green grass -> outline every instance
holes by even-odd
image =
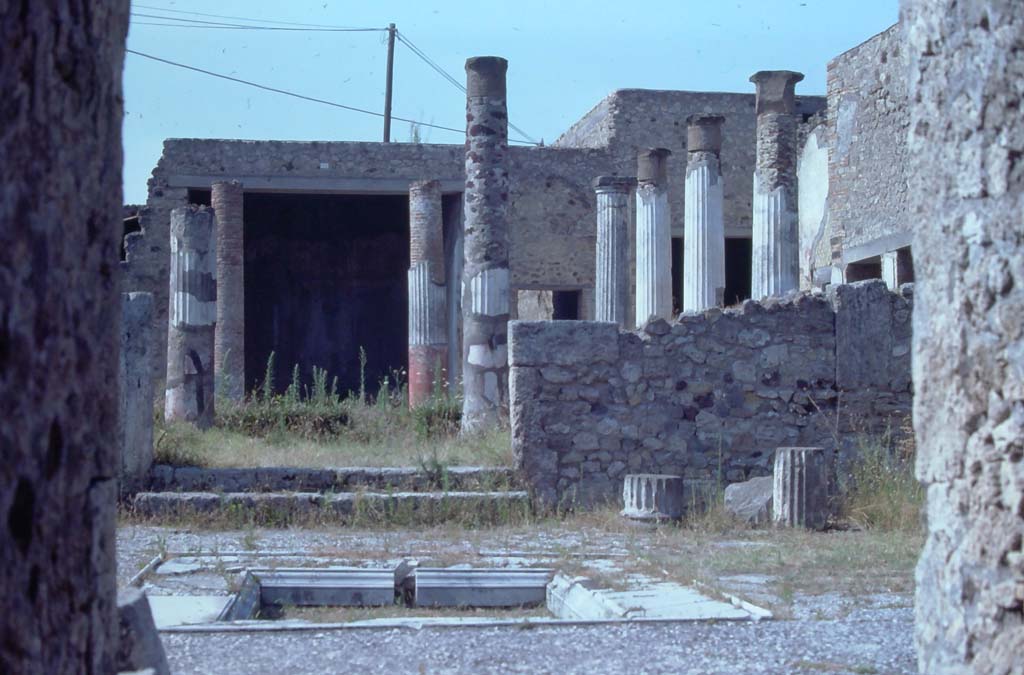
[[[881,435],[862,435],[857,438],[856,457],[847,474],[840,477],[840,516],[855,526],[867,529],[914,531],[921,530],[921,512],[925,498],[925,491],[914,475],[914,460],[915,450],[912,431],[908,426],[895,432],[891,431]]]

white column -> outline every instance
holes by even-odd
[[[597,223],[595,296],[595,320],[614,322],[625,328],[627,314],[628,292],[628,251],[629,195],[636,183],[635,178],[608,176],[602,176],[595,180]]]
[[[699,312],[722,304],[725,285],[725,256],[723,210],[723,188],[719,156],[721,145],[721,124],[724,118],[714,115],[693,115],[688,120],[688,152],[685,185],[684,216],[683,305],[684,312]]]
[[[670,319],[672,312],[671,273],[671,225],[667,187],[666,161],[670,151],[662,147],[639,152],[638,158],[638,175],[636,229],[636,303],[635,322],[638,327],[642,327],[650,320],[659,318]]]

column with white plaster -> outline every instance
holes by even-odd
[[[631,177],[601,176],[594,180],[596,197],[597,225],[595,297],[595,320],[613,322],[622,327],[626,325],[629,298],[628,251],[629,204],[630,195],[636,184],[636,179]]]
[[[447,307],[443,240],[442,195],[440,183],[435,180],[412,182],[409,191],[410,226],[410,268],[408,272],[408,392],[410,407],[415,407],[429,400],[434,393],[444,391],[447,381]]]
[[[476,57],[467,60],[467,117],[464,206],[463,332],[463,410],[461,425],[463,432],[474,432],[492,427],[508,418],[508,325],[510,310],[509,238],[508,227],[509,171],[506,83],[507,60],[497,57]]]
[[[187,420],[202,429],[212,425],[214,414],[214,337],[217,307],[216,258],[214,234],[214,212],[205,206],[193,206],[174,208],[170,220],[170,280],[165,417],[166,421]]]
[[[759,71],[749,79],[756,84],[756,167],[754,172],[752,246],[752,296],[754,300],[772,296],[780,296],[799,288],[799,237],[797,180],[798,130],[800,119],[795,106],[795,84],[803,79],[803,74],[790,71]]]
[[[667,185],[667,161],[670,151],[664,148],[654,148],[640,151],[638,155],[638,184],[636,196],[636,279],[635,322],[638,327],[642,327],[650,320],[659,318],[670,319],[672,312],[671,259],[671,224]]]
[[[684,208],[683,308],[683,312],[698,312],[723,304],[725,284],[725,243],[723,213],[723,187],[720,161],[722,117],[717,115],[694,115],[688,118],[687,149]]]

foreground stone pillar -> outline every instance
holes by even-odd
[[[176,208],[171,212],[170,233],[170,289],[165,416],[166,421],[188,420],[200,428],[212,426],[214,414],[214,334],[217,305],[216,268],[214,245],[214,212],[206,207],[189,206]]]
[[[436,389],[440,390],[447,378],[447,311],[443,239],[442,196],[440,184],[437,180],[414,182],[410,185],[410,268],[408,274],[408,391],[410,407],[415,407],[429,400]]]
[[[216,223],[216,265],[217,295],[214,362],[215,383],[217,394],[234,401],[243,401],[245,393],[244,251],[243,187],[239,181],[220,181],[213,183],[211,199]]]
[[[154,390],[151,352],[155,343],[152,334],[152,326],[154,309],[152,293],[122,293],[120,357],[119,362],[120,408],[120,444],[121,452],[120,475],[120,490],[122,494],[131,494],[144,488],[153,459],[153,416]]]
[[[4,95],[3,129],[0,139],[0,311],[0,501],[0,589],[4,589],[0,617],[0,671],[5,673],[92,674],[114,673],[117,641],[115,529],[118,467],[118,360],[120,321],[118,258],[122,201],[122,76],[129,7],[128,0],[95,0],[87,4],[37,2],[5,5],[0,14],[0,90]]]
[[[595,295],[595,320],[617,323],[620,327],[626,327],[629,293],[628,256],[629,197],[636,184],[636,179],[630,177],[602,176],[594,180],[596,196],[597,226]]]
[[[773,520],[776,525],[822,530],[826,525],[828,514],[828,465],[823,448],[810,448],[790,447],[777,449],[774,462],[773,509]]]
[[[635,325],[641,327],[654,318],[670,319],[672,314],[671,259],[671,223],[667,185],[667,157],[672,153],[664,148],[652,148],[638,153],[638,176],[636,226],[636,301]]]
[[[789,71],[759,71],[749,79],[756,84],[756,111],[757,115],[756,166],[754,175],[752,245],[752,298],[756,300],[771,296],[780,296],[799,288],[799,244],[797,174],[799,116],[796,112],[794,88],[805,77],[800,73]]]
[[[1024,191],[1019,154],[1024,131],[1021,73],[1024,68],[1024,4],[1016,0],[902,0],[901,5],[909,64],[909,222],[914,222],[913,261],[916,274],[913,315],[914,426],[917,443],[917,475],[927,488],[927,539],[916,572],[916,638],[921,673],[1018,673],[1024,656],[1024,374],[1024,241],[1021,235]]]
[[[723,215],[723,187],[719,156],[722,142],[721,128],[724,118],[717,115],[694,115],[688,118],[687,153],[684,208],[683,312],[698,312],[723,304],[725,285],[725,239]]]
[[[509,194],[506,87],[507,60],[496,57],[475,57],[467,60],[467,116],[465,212],[464,218],[463,333],[463,396],[462,432],[472,432],[495,426],[508,416],[508,384],[507,329],[510,307],[508,208]]]
[[[684,509],[684,482],[682,476],[651,474],[632,474],[624,476],[623,495],[624,507],[620,515],[637,520],[677,520],[682,517]]]

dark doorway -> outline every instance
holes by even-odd
[[[680,237],[673,237],[671,240],[671,276],[672,298],[672,312],[673,316],[678,316],[682,311],[683,287],[684,238]]]
[[[882,279],[882,274],[881,259],[878,255],[874,257],[848,264],[845,271],[845,279],[847,283],[852,283],[858,281],[873,279]]]
[[[726,280],[724,298],[724,305],[728,306],[737,304],[751,297],[752,255],[752,240],[748,238],[725,238],[725,272]]]
[[[403,196],[244,194],[245,246],[246,381],[250,389],[262,381],[270,352],[275,354],[274,390],[281,392],[289,386],[296,363],[304,386],[310,385],[313,365],[327,370],[329,379],[337,376],[341,394],[360,389],[360,347],[366,351],[365,383],[368,393],[376,393],[381,379],[407,367],[407,272],[409,261],[408,197]]]
[[[552,317],[553,320],[578,320],[580,317],[580,302],[581,292],[577,290],[562,291],[556,290],[552,294],[552,304],[553,308]]]

